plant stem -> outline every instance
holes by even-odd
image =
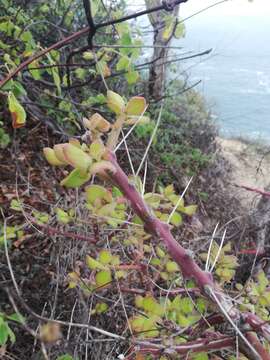
[[[219,287],[214,281],[211,273],[204,271],[198,266],[193,257],[191,252],[182,247],[175,239],[171,233],[169,225],[159,220],[151,211],[146,204],[140,193],[136,189],[134,185],[130,182],[127,176],[118,164],[115,154],[108,150],[104,158],[112,163],[115,167],[115,171],[109,173],[111,180],[122,191],[124,195],[129,201],[134,211],[141,219],[144,222],[145,230],[162,241],[166,246],[170,254],[179,266],[185,279],[193,279],[202,292],[213,303],[217,306],[219,311],[236,328],[250,348],[250,359],[258,359],[258,353],[252,345],[244,336],[238,328],[236,323],[244,325],[246,330],[254,330],[258,333],[262,333],[267,340],[269,340],[270,326],[258,318],[253,314],[247,312],[242,316],[241,312],[234,306],[231,300]],[[260,352],[261,360],[270,360],[270,354]]]

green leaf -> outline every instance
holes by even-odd
[[[61,181],[61,186],[64,186],[70,188],[77,188],[81,186],[85,183],[90,180],[91,175],[89,173],[83,174],[81,173],[80,169],[74,169],[68,176]]]
[[[172,184],[170,185],[168,185],[164,190],[164,192],[163,190],[165,196],[168,197],[173,194],[175,194],[174,187]]]
[[[155,209],[159,207],[160,203],[163,198],[162,195],[153,193],[147,193],[144,195],[144,199],[146,202],[148,204],[153,208]]]
[[[138,80],[139,79],[139,75],[138,71],[132,70],[133,71],[129,71],[125,76],[127,81],[129,85],[135,84]]]
[[[98,0],[93,0],[90,2],[91,6],[91,13],[93,17],[96,15],[99,9],[99,6],[101,2]]]
[[[49,219],[49,215],[46,213],[41,212],[37,211],[34,211],[33,214],[34,217],[39,224],[43,224],[48,223]]]
[[[186,327],[190,325],[191,323],[189,319],[184,315],[180,313],[179,313],[177,317],[177,323],[182,327]]]
[[[178,39],[185,36],[185,26],[183,22],[179,22],[176,27],[174,33],[174,37]]]
[[[122,197],[123,195],[123,194],[118,188],[114,186],[112,189],[112,193],[113,197]]]
[[[152,296],[148,296],[143,299],[143,304],[142,302],[143,309],[147,312],[155,315],[160,316],[164,315],[165,309],[164,311],[164,307],[157,302]]]
[[[92,51],[88,51],[83,53],[83,58],[86,60],[93,60],[94,59],[94,55]]]
[[[7,319],[17,322],[21,324],[24,324],[25,322],[25,318],[19,313],[14,313],[10,315],[5,316],[7,317]]]
[[[158,216],[161,221],[167,223],[169,216],[168,214],[164,213],[160,213],[160,215]]]
[[[146,116],[132,116],[128,117],[125,121],[125,124],[123,125],[132,125],[136,123],[137,124],[139,125],[137,126],[145,125],[150,123],[150,118]]]
[[[175,211],[173,215],[172,215],[170,219],[170,223],[173,225],[178,226],[182,224],[182,217],[179,213]]]
[[[0,346],[5,345],[8,340],[9,332],[9,328],[7,322],[4,321],[3,317],[0,316]]]
[[[116,65],[116,69],[117,71],[126,70],[129,68],[130,63],[130,59],[126,56],[122,56]]]
[[[156,247],[155,251],[156,249],[156,254],[157,254],[159,258],[164,258],[166,254],[164,250],[159,247]]]
[[[0,48],[4,50],[6,50],[10,48],[10,45],[5,44],[1,39],[0,41]]]
[[[16,234],[17,231],[15,226],[7,226],[6,231],[6,236],[7,240],[14,239],[16,239],[17,235]],[[0,235],[0,244],[4,243],[5,237],[3,234],[1,237]],[[0,233],[1,235],[1,231]]]
[[[124,44],[126,41],[126,35],[127,33],[127,36],[130,31],[130,27],[128,22],[122,22],[120,23],[115,25],[118,33],[120,36],[119,42],[120,44]],[[116,11],[118,12],[114,12],[115,19],[123,16],[124,15],[123,11]],[[129,35],[129,43],[125,43],[126,46],[131,43],[131,39]],[[122,53],[122,50],[127,50],[123,48],[121,51]]]
[[[181,298],[178,294],[173,300],[170,305],[170,310],[175,310],[179,311],[180,309]]]
[[[156,266],[160,266],[161,264],[161,260],[158,258],[152,257],[151,261],[150,262],[151,265]]]
[[[101,141],[97,140],[93,142],[92,142],[90,146],[90,154],[92,158],[98,161],[102,159],[101,158],[104,153],[105,149],[104,145]]]
[[[132,38],[131,40],[129,25],[127,23],[122,25],[123,29],[123,34],[121,35],[120,42],[121,45],[129,46],[132,45]],[[120,49],[121,54],[128,55],[131,51],[131,49],[127,47],[127,48],[124,47]]]
[[[60,96],[61,94],[61,81],[58,69],[58,67],[53,67],[48,70],[48,71],[52,76],[54,81],[55,87],[56,85],[58,95]],[[50,54],[47,54],[47,57],[49,61],[50,65],[57,65]]]
[[[50,165],[55,166],[61,166],[66,165],[66,163],[61,161],[56,157],[55,152],[54,150],[48,147],[44,147],[46,148],[43,148],[43,152],[46,159]]]
[[[14,198],[11,202],[10,206],[10,210],[11,208],[12,210],[21,212],[22,210],[22,206],[20,202],[21,201],[19,201],[15,199]]]
[[[8,326],[7,329],[9,338],[12,344],[13,343],[14,343],[16,339],[15,335],[11,328]]]
[[[207,307],[207,303],[205,299],[201,298],[199,298],[196,303],[196,307],[199,312],[203,314],[206,311]]]
[[[114,113],[119,114],[122,112],[123,112],[125,105],[124,99],[118,94],[110,90],[108,90],[107,93],[107,104],[108,106]]]
[[[262,271],[257,275],[258,281],[258,289],[261,295],[262,294],[263,294],[265,290],[268,285],[269,282],[264,272]]]
[[[179,267],[177,263],[173,261],[168,261],[166,264],[166,268],[167,272],[172,273],[177,272],[179,271]]]
[[[199,353],[192,355],[192,360],[208,360],[209,358],[207,354],[208,353],[202,352],[200,353]]]
[[[16,98],[14,94],[10,91],[8,95],[8,103],[9,111],[11,112],[12,120],[12,124],[13,128],[19,128],[24,126],[25,125],[26,117],[26,113],[24,109],[17,99]]]
[[[191,313],[192,313],[192,312],[194,308],[194,306],[190,298],[186,297],[180,299],[180,306],[181,312],[187,315]]]
[[[103,265],[103,264],[92,257],[88,255],[86,257],[86,263],[89,268],[93,270],[98,270],[96,269],[103,270],[107,268]]]
[[[143,41],[140,39],[136,39],[133,41],[133,45],[137,46],[135,47],[130,49],[131,51],[130,50],[132,60],[136,60],[140,55],[142,50],[141,46],[143,45]]]
[[[55,211],[57,218],[57,219],[60,223],[67,224],[69,223],[71,219],[67,212],[66,212],[60,208],[56,208]]]
[[[111,202],[112,200],[112,196],[110,192],[105,188],[102,186],[93,184],[93,185],[88,186],[86,189],[86,194],[87,202],[93,205],[94,205],[97,199],[103,199],[107,201],[105,202]]]
[[[99,302],[101,303],[97,303],[94,310],[95,310],[96,313],[99,314],[105,313],[108,309],[108,305],[105,303],[103,302]]]
[[[107,62],[105,60],[101,60],[96,63],[96,68],[97,72],[102,74],[104,77],[105,78],[111,75],[111,71],[109,67]]]
[[[178,204],[177,209],[177,210],[181,211],[184,205],[184,199],[179,196],[175,194],[174,194],[167,196],[168,199],[175,207],[177,203]]]
[[[12,91],[16,97],[19,96],[26,96],[27,94],[27,93],[23,86],[20,82],[16,81],[13,81]]]
[[[190,206],[185,206],[185,207],[181,209],[181,212],[185,213],[186,215],[191,216],[195,213],[197,209],[197,205],[188,205]]]
[[[270,292],[268,291],[264,292],[259,298],[259,303],[263,306],[269,306],[270,304]]]
[[[137,295],[135,298],[135,304],[137,308],[142,308],[143,310],[143,303],[144,299],[141,295]]]
[[[21,34],[20,38],[22,41],[28,43],[33,41],[33,39],[32,35],[30,31],[25,31]]]
[[[174,30],[176,18],[172,16],[169,15],[165,21],[166,25],[164,30],[162,36],[165,41],[169,40],[172,35],[173,30]]]
[[[104,270],[97,273],[95,278],[97,287],[101,287],[104,286],[108,284],[112,281],[111,271],[109,270]]]
[[[7,21],[2,21],[0,24],[0,31],[6,33],[8,33],[9,30],[13,28],[13,24],[12,24],[11,20]]]
[[[64,354],[58,357],[57,358],[56,360],[73,360],[73,357],[71,355],[67,354]]]
[[[96,211],[97,215],[107,217],[114,217],[113,214],[113,213],[115,209],[116,204],[114,203],[110,203],[108,204],[107,204],[103,206],[99,209]]]
[[[78,68],[74,71],[76,76],[79,80],[83,80],[85,78],[86,74],[86,70],[83,68]]]
[[[103,250],[101,251],[100,251],[99,255],[99,259],[102,264],[109,264],[111,262],[112,258],[112,257],[111,253],[107,250]]]
[[[54,144],[53,151],[54,149],[54,154],[58,160],[64,164],[67,164],[63,150],[63,148],[64,144],[56,144],[55,146]]]
[[[140,116],[145,110],[147,106],[145,98],[140,96],[135,96],[137,97],[132,97],[128,102],[126,106],[125,111],[129,116]]]
[[[130,324],[133,331],[137,334],[142,336],[143,337],[157,337],[159,334],[158,328],[156,323],[158,319],[156,316],[152,316],[148,318],[145,317],[141,315],[138,315],[130,319]]]
[[[87,171],[90,166],[92,162],[91,157],[81,149],[69,143],[70,144],[65,144],[63,147],[63,152],[65,156],[66,161],[72,166],[75,168],[81,169],[83,172],[87,172]]]

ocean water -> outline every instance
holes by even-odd
[[[196,17],[186,22],[186,39],[174,41],[174,45],[183,46],[183,51],[193,50],[198,52],[206,49],[213,48],[212,53],[206,56],[178,63],[178,71],[187,73],[191,84],[201,79],[203,81],[196,87],[205,97],[219,126],[223,136],[242,136],[250,138],[258,138],[270,143],[270,13],[269,16],[251,17],[246,16],[240,17]]]

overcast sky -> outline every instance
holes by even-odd
[[[253,2],[249,2],[248,0],[227,0],[227,1],[212,8],[201,14],[201,16],[214,16],[218,15],[231,16],[270,16],[270,0],[253,0]],[[218,1],[212,0],[189,0],[188,2],[181,5],[181,17],[185,17],[191,15],[192,13],[217,2]]]

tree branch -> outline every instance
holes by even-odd
[[[256,315],[249,313],[242,314],[233,304],[232,300],[228,298],[214,281],[212,274],[201,269],[194,260],[192,253],[181,246],[175,239],[171,233],[169,225],[162,222],[152,214],[151,210],[147,206],[144,200],[135,187],[129,180],[127,176],[118,164],[115,154],[108,150],[104,158],[114,164],[115,172],[109,172],[109,176],[111,180],[122,192],[129,201],[135,213],[140,217],[144,224],[145,230],[162,241],[166,246],[170,254],[180,267],[182,274],[185,279],[193,279],[202,292],[214,305],[218,307],[218,310],[237,331],[241,338],[250,349],[253,356],[251,359],[258,359],[258,353],[244,336],[238,326],[242,326],[246,325],[250,328],[261,332],[269,342],[270,326],[259,319]],[[265,360],[270,360],[270,354],[266,354],[260,359]],[[246,327],[242,329],[247,330]]]
[[[10,80],[26,67],[34,61],[42,57],[52,50],[58,49],[81,37],[82,36],[88,34],[90,30],[96,32],[98,29],[123,22],[129,20],[154,12],[165,9],[165,5],[163,3],[162,5],[138,12],[113,20],[106,21],[96,25],[92,29],[88,26],[56,43],[34,55],[22,63],[14,70],[9,73],[4,79],[0,81],[0,89]],[[173,5],[176,6],[180,4],[189,1],[187,0],[176,0]]]

